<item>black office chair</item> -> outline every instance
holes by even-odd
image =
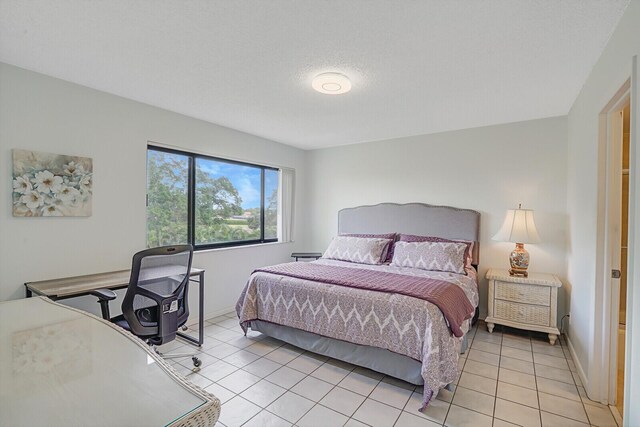
[[[193,354],[178,354],[166,355],[159,352],[156,346],[162,345],[175,339],[179,328],[184,327],[189,315],[188,303],[189,275],[192,260],[193,250],[192,245],[175,245],[148,249],[136,253],[133,257],[131,275],[126,294],[122,303],[122,315],[111,318],[109,311],[109,301],[116,298],[116,293],[108,289],[100,289],[90,293],[99,298],[103,318],[112,322],[131,332],[151,345],[155,352],[166,358],[174,358],[191,357],[195,368],[199,368],[201,361]]]

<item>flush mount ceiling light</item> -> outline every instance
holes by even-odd
[[[332,95],[341,94],[351,91],[351,82],[347,76],[339,73],[329,72],[331,73],[322,73],[315,77],[312,82],[312,87],[317,91],[324,94],[328,94]]]

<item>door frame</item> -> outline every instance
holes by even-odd
[[[599,271],[602,283],[601,292],[597,293],[602,304],[600,308],[603,322],[601,329],[596,325],[596,334],[600,339],[602,345],[598,346],[602,378],[599,382],[599,394],[602,403],[613,404],[616,398],[618,326],[619,320],[620,280],[611,278],[611,270],[620,268],[621,203],[622,141],[623,124],[621,112],[630,100],[631,79],[628,79],[617,92],[601,112],[599,117],[600,127],[600,137],[604,144],[600,155],[604,157],[604,191],[602,203],[603,215],[603,231]]]
[[[617,362],[616,356],[618,335],[617,331],[619,306],[619,282],[611,279],[612,258],[611,249],[615,239],[614,235],[620,236],[620,231],[615,229],[616,223],[620,224],[620,189],[611,188],[616,182],[620,183],[622,164],[612,164],[616,157],[615,147],[612,142],[615,135],[611,123],[612,115],[630,99],[629,198],[627,283],[626,343],[625,354],[624,426],[640,422],[640,412],[630,406],[632,396],[640,396],[640,385],[631,383],[630,379],[640,373],[640,367],[631,365],[634,355],[640,355],[640,315],[634,315],[634,310],[640,310],[640,289],[634,289],[640,282],[640,268],[635,268],[635,262],[640,263],[640,248],[635,248],[640,242],[640,201],[636,195],[640,189],[640,152],[638,148],[638,126],[640,122],[639,100],[640,94],[640,73],[638,69],[637,56],[633,56],[630,69],[630,76],[606,105],[599,115],[599,148],[598,217],[597,250],[594,326],[594,369],[588,369],[594,377],[588,379],[595,398],[604,404],[612,404],[615,400],[615,388],[617,372],[613,370]],[[618,204],[610,206],[617,193]],[[617,179],[611,175],[617,170]]]
[[[632,400],[637,401],[640,396],[640,381],[631,381],[631,378],[640,378],[640,364],[631,362],[640,360],[640,288],[640,246],[640,201],[637,195],[640,190],[640,81],[640,70],[638,66],[638,55],[632,57],[631,88],[630,127],[629,166],[629,209],[627,285],[626,344],[625,368],[624,411],[624,426],[640,425],[640,409],[631,405]]]
[[[609,265],[605,272],[615,269],[620,270],[621,266],[622,214],[622,191],[623,115],[623,110],[630,102],[630,90],[625,95],[609,115],[608,164],[609,172],[607,176],[608,181],[607,202],[607,218],[609,237],[605,243],[610,245],[604,249],[608,255]],[[617,398],[619,335],[621,287],[620,280],[609,275],[610,293],[609,362],[610,370],[609,374],[608,401],[612,406],[617,403]]]

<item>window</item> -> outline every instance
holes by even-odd
[[[147,245],[151,247],[187,243],[191,243],[195,249],[202,249],[278,241],[278,212],[279,196],[278,192],[279,170],[263,166],[238,162],[169,149],[149,146],[147,154]]]

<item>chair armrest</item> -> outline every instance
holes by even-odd
[[[114,300],[117,296],[117,294],[111,290],[104,288],[100,289],[94,290],[89,293],[92,295],[98,297],[98,303],[100,304],[102,316],[104,320],[110,320],[109,301]]]
[[[110,301],[116,299],[117,295],[116,293],[109,289],[104,288],[91,291],[90,294],[97,297],[101,300]]]

